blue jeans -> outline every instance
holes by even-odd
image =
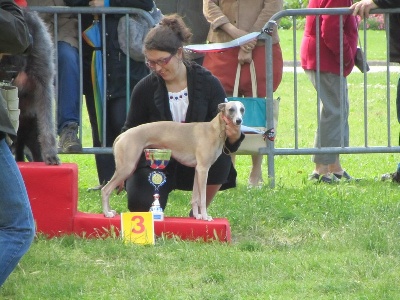
[[[64,127],[70,123],[79,123],[79,111],[80,107],[79,88],[79,62],[78,49],[65,42],[59,41],[57,45],[58,45],[58,115],[58,133],[60,133],[63,127]]]
[[[2,174],[0,174],[0,287],[17,265],[22,256],[27,252],[34,238],[35,230],[33,217],[26,189],[20,172],[7,144],[4,138],[0,140],[0,170]]]

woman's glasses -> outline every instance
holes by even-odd
[[[165,58],[159,59],[154,61],[152,60],[148,60],[146,57],[145,62],[146,64],[149,68],[154,69],[156,68],[156,64],[157,65],[161,67],[162,67],[168,64],[174,55],[175,54],[171,54],[171,55]]]

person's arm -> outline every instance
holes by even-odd
[[[322,15],[321,28],[321,33],[322,39],[325,45],[329,48],[331,52],[335,54],[337,64],[340,65],[340,39],[339,35],[340,29],[346,21],[347,18],[355,18],[350,15],[344,15],[342,19],[343,19],[343,23],[340,23],[340,17],[336,15]],[[343,36],[343,62],[345,66],[353,62],[355,54],[352,49],[348,40],[346,31]],[[330,8],[345,7],[350,3],[346,0],[329,0],[324,8]],[[356,35],[356,26],[354,26],[354,32]]]
[[[216,30],[219,28],[227,33],[232,39],[236,39],[249,33],[238,28],[230,22],[229,18],[224,14],[219,5],[219,1],[215,0],[203,0],[203,13],[206,19],[210,24],[211,30]],[[255,39],[248,43],[240,46],[241,51],[238,56],[239,63],[243,64],[244,62],[250,63],[252,59],[251,52],[254,47],[255,47],[257,40]]]
[[[353,4],[350,8],[353,9],[353,14],[354,16],[358,15],[362,18],[368,18],[371,9],[382,8],[399,8],[400,6],[400,1],[396,0],[362,0],[358,2]]]
[[[256,21],[253,25],[249,32],[260,31],[260,28],[263,28],[268,21],[269,21],[272,16],[282,10],[283,10],[283,0],[264,0],[264,6],[259,15]]]
[[[20,54],[26,52],[31,44],[31,37],[27,26],[24,19],[21,9],[11,0],[0,0],[0,53],[5,53]]]
[[[132,7],[142,9],[146,11],[150,11],[153,7],[153,0],[109,0],[110,6],[130,7]]]
[[[123,132],[130,128],[135,127],[142,124],[150,122],[151,117],[150,117],[148,109],[146,105],[150,103],[153,100],[148,98],[154,97],[154,87],[152,84],[152,79],[148,76],[139,81],[135,86],[131,94],[130,106],[122,131]]]
[[[223,119],[225,121],[226,125],[226,131],[227,139],[225,143],[225,145],[230,152],[236,152],[240,146],[242,141],[244,140],[245,136],[241,131],[240,127],[242,126],[233,124],[232,120],[231,120],[224,116]]]
[[[225,16],[217,3],[219,1],[213,0],[203,0],[203,13],[206,19],[210,24],[212,30],[215,30],[221,26],[225,24],[230,24],[230,23],[229,19]]]
[[[148,11],[150,11],[153,7],[153,0],[88,0],[65,0],[67,6],[81,6],[104,7],[132,7],[142,9]]]
[[[66,7],[67,6],[89,6],[89,0],[65,0]]]
[[[400,2],[397,0],[374,0],[373,2],[378,6],[376,7],[383,8],[399,8],[400,6]]]

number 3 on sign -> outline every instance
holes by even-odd
[[[153,215],[152,212],[130,212],[126,213],[121,213],[121,229],[125,243],[130,242],[141,244],[155,244],[154,225]]]

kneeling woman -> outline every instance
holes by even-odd
[[[218,79],[207,70],[196,63],[185,60],[183,46],[189,42],[191,33],[179,15],[172,15],[164,17],[160,23],[149,32],[145,39],[144,50],[147,66],[153,71],[138,83],[132,92],[130,109],[123,130],[146,123],[161,121],[190,122],[209,122],[218,114],[218,104],[226,101],[226,95],[223,88]],[[154,189],[148,181],[148,176],[153,170],[147,166],[146,161],[143,155],[135,172],[126,182],[126,189],[128,196],[128,207],[130,211],[148,211],[153,201]],[[207,184],[207,206],[209,205],[218,191],[236,186],[236,173],[229,155],[222,153],[210,169]],[[172,159],[165,170],[167,178],[166,183],[159,188],[161,208],[165,209],[169,193],[175,189],[192,191],[194,175],[194,168],[186,167]],[[244,138],[239,126],[234,125],[230,120],[226,119],[227,126],[226,130],[227,138],[225,145],[228,150],[223,152],[235,152]],[[204,151],[209,151],[205,146]]]

